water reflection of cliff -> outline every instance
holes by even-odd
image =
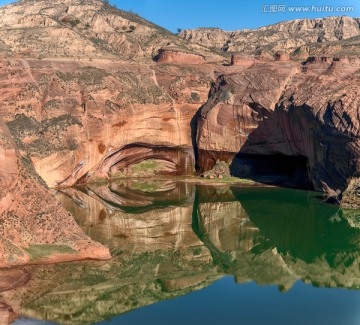
[[[360,286],[359,265],[360,231],[357,227],[357,213],[353,211],[351,215],[332,206],[322,204],[313,193],[303,191],[259,188],[241,189],[225,187],[195,186],[191,184],[167,182],[135,183],[129,181],[124,183],[96,186],[79,190],[72,189],[57,193],[64,206],[76,216],[77,221],[90,237],[108,245],[111,249],[114,259],[107,262],[88,262],[48,266],[28,267],[34,278],[26,287],[0,294],[0,300],[11,306],[20,315],[70,324],[91,323],[166,299],[171,299],[205,287],[225,275],[234,275],[237,282],[255,281],[259,284],[277,284],[281,290],[289,290],[295,281],[302,280],[317,286],[342,287],[355,289]]]

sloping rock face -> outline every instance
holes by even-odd
[[[360,168],[360,151],[359,122],[360,106],[358,101],[359,91],[359,66],[355,59],[344,58],[332,60],[311,60],[303,66],[288,62],[278,62],[255,65],[239,73],[221,76],[211,89],[209,101],[202,108],[198,118],[197,143],[200,157],[199,164],[201,169],[206,170],[212,167],[217,159],[226,159],[231,160],[237,155],[247,155],[299,157],[306,158],[309,177],[316,190],[330,192],[340,192],[346,189],[351,178]],[[237,167],[233,165],[235,172]]]
[[[100,0],[65,0],[60,2],[53,0],[24,0],[0,8],[0,29],[1,47],[9,54],[17,54],[39,58],[49,57],[68,58],[115,58],[144,60],[150,62],[152,57],[157,54],[157,50],[169,44],[187,49],[202,49],[197,45],[187,44],[170,32],[132,13],[116,9]]]
[[[198,64],[202,64],[204,63],[204,59],[200,55],[175,49],[160,49],[158,54],[156,60],[159,63],[163,63],[184,64],[191,64],[189,65]]]
[[[0,116],[0,196],[0,267],[29,263],[32,257],[30,253],[32,246],[42,246],[45,252],[48,245],[55,245],[59,247],[67,247],[67,253],[43,254],[53,261],[65,261],[91,258],[106,259],[111,258],[108,249],[90,240],[77,225],[73,218],[52,195],[36,174],[30,161],[24,157],[21,157],[8,129]]]
[[[280,23],[263,27],[253,30],[248,29],[235,31],[226,31],[216,28],[202,28],[191,30],[185,30],[180,33],[180,37],[189,41],[211,47],[215,47],[222,51],[235,52],[256,53],[261,48],[266,48],[270,50],[274,53],[285,50],[294,50],[302,46],[312,43],[321,43],[332,41],[340,41],[352,38],[360,35],[359,22],[359,18],[341,17],[329,17],[318,19],[299,19]]]

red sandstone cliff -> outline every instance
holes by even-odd
[[[90,240],[77,225],[73,218],[52,195],[36,174],[30,161],[25,157],[21,157],[8,129],[0,116],[0,209],[0,267],[28,263],[32,257],[30,253],[34,247],[42,246],[44,253],[42,257],[43,262],[50,261],[66,261],[90,258],[101,259],[111,258],[108,249]],[[59,248],[59,252],[49,249],[49,244]],[[65,253],[61,248],[67,248]]]
[[[204,170],[211,168],[217,159],[233,160],[236,155],[253,155],[267,157],[302,157],[306,159],[309,177],[316,190],[339,193],[346,189],[352,176],[360,170],[360,126],[359,122],[360,110],[358,99],[360,91],[359,82],[359,65],[356,59],[346,57],[338,59],[311,59],[303,66],[293,62],[279,62],[258,64],[246,69],[242,72],[221,76],[212,88],[208,102],[203,106],[198,120],[197,139],[200,160],[199,165]],[[233,165],[235,173],[237,167]]]

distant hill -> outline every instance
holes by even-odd
[[[253,54],[263,50],[272,52],[283,51],[292,52],[299,49],[306,50],[307,45],[316,50],[323,48],[325,44],[348,40],[352,38],[360,37],[360,18],[352,18],[344,16],[342,17],[331,17],[316,19],[300,19],[283,22],[253,30],[248,29],[233,31],[225,31],[218,28],[202,28],[191,30],[184,30],[178,35],[184,39],[207,47],[214,48],[227,52],[243,52]]]

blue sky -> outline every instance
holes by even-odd
[[[347,16],[360,17],[360,0],[183,0],[179,1],[173,0],[110,0],[110,3],[115,4],[120,9],[131,10],[145,18],[174,32],[179,28],[185,29],[189,28],[206,27],[219,27],[226,30],[231,30],[249,28],[255,28],[282,21],[300,18],[313,18],[340,15],[345,15],[342,13],[325,11],[326,7],[322,12],[289,12],[292,6],[308,7],[316,6],[316,10],[321,10],[323,6],[333,7],[335,10],[339,7],[349,6],[354,8],[353,12],[346,13]],[[270,11],[269,5],[285,5],[285,12],[266,12],[261,10]],[[0,0],[1,5],[12,2],[7,0]],[[276,11],[280,8],[276,7]]]

